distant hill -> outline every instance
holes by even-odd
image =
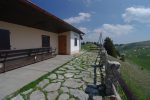
[[[150,76],[149,78],[150,72],[150,39],[149,41],[145,41],[132,43],[116,45],[116,47],[119,51],[121,55],[122,53],[125,57],[125,62],[120,62],[121,64],[121,71],[120,69],[123,78],[127,81],[126,82],[130,88],[136,96],[138,100],[149,100],[150,96],[150,91],[149,93],[150,87]]]
[[[142,67],[140,68],[148,69],[150,72],[150,60],[149,62],[150,56],[150,41],[141,41],[143,42],[138,42],[126,44],[124,44],[116,46],[120,53],[125,55],[125,59],[128,59],[126,60],[131,61],[136,64],[140,66]]]
[[[117,49],[122,50],[132,49],[141,48],[150,48],[150,40],[147,41],[137,42],[125,44],[117,45],[117,47],[116,45]]]

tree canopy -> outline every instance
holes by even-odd
[[[117,54],[116,49],[114,45],[112,40],[108,37],[106,37],[104,41],[104,45],[103,43],[105,50],[106,48],[107,53],[112,56],[115,57],[117,57]]]

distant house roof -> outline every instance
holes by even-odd
[[[0,20],[21,25],[27,26],[35,28],[52,32],[59,33],[70,31],[73,31],[81,35],[79,36],[82,37],[82,35],[84,35],[84,33],[78,29],[64,21],[57,17],[53,15],[32,3],[28,0],[0,0]]]

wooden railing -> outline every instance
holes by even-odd
[[[122,88],[125,94],[128,99],[129,100],[137,100],[137,97],[135,95],[128,86],[124,80],[119,72],[115,72],[114,76],[115,75],[116,78],[117,76],[117,80]]]
[[[10,60],[18,59],[24,57],[31,56],[35,56],[41,54],[48,53],[52,53],[50,54],[55,55],[56,49],[48,48],[36,48],[32,49],[28,49],[16,50],[0,50],[0,62],[4,62]]]
[[[54,57],[56,54],[56,49],[48,48],[33,48],[35,49],[30,49],[14,50],[0,50],[0,73],[1,73],[11,70],[21,67],[37,62],[47,59]]]

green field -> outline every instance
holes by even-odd
[[[132,49],[126,50],[124,51],[125,57],[126,58],[128,62],[134,63],[140,66],[141,70],[142,69],[150,70],[150,48],[139,48],[137,49]]]
[[[97,46],[96,45],[91,43],[88,43],[83,45],[82,44],[81,49],[87,51],[91,51],[91,48],[96,48]]]
[[[121,69],[121,73],[123,78],[126,82],[131,90],[136,96],[138,100],[149,100],[150,98],[150,41],[146,41],[142,42],[133,43],[122,45],[119,47],[117,47],[120,52],[125,55],[125,62],[121,62],[120,60],[122,66]]]
[[[121,73],[123,78],[126,82],[129,87],[133,93],[134,93],[138,100],[149,100],[150,96],[150,79],[149,75],[150,77],[150,72],[146,70],[141,70],[137,65],[129,63],[130,62],[121,62],[122,67],[121,68]]]
[[[120,62],[121,64],[121,69],[120,69],[122,77],[123,78],[130,89],[137,98],[139,100],[149,100],[150,96],[150,71],[146,69],[142,70],[141,70],[140,66],[136,65],[138,64],[131,63],[131,60],[130,63],[127,59],[125,62],[123,62],[115,58],[111,57],[110,56],[111,60],[115,60]]]

